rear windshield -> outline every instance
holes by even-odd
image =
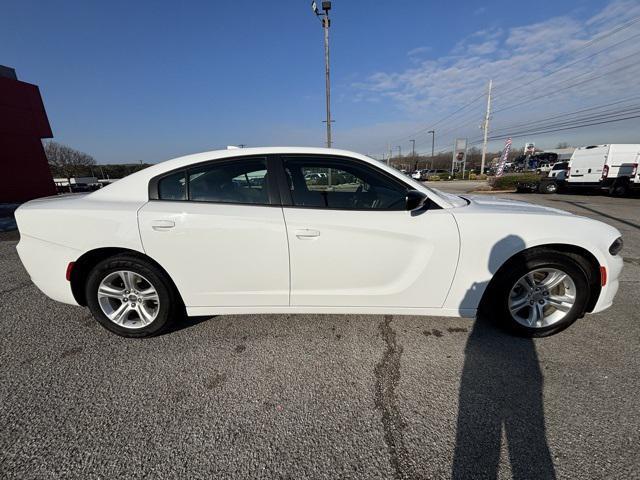
[[[568,164],[563,162],[564,163],[559,163],[554,165],[552,169],[555,170],[562,170],[566,169]]]

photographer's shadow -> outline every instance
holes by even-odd
[[[472,478],[497,478],[499,473],[501,445],[504,431],[513,479],[556,479],[555,470],[546,437],[543,402],[543,378],[534,344],[531,339],[517,337],[506,333],[495,325],[490,317],[479,315],[476,320],[465,349],[465,358],[461,380],[455,451],[452,472],[453,479]],[[508,236],[494,246],[489,260],[489,270],[494,274],[501,263],[501,256],[517,243],[524,249],[524,242],[517,236]],[[474,285],[468,293],[469,298],[476,295],[478,285]]]

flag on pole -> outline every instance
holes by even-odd
[[[496,177],[499,177],[503,175],[505,166],[506,165],[512,143],[512,139],[508,138],[505,143],[505,146],[501,156],[496,174]]]

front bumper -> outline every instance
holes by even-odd
[[[620,276],[623,269],[624,262],[622,256],[620,254],[613,256],[609,256],[607,265],[603,265],[607,268],[607,282],[602,288],[597,302],[591,313],[598,313],[610,307],[619,288]]]

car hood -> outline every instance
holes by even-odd
[[[460,207],[468,205],[468,203],[463,197],[449,193],[443,191],[439,189],[431,187],[428,187],[428,191],[429,190],[447,202],[448,202],[450,206],[454,208],[456,207]]]
[[[572,216],[572,213],[562,210],[521,201],[481,195],[465,195],[460,198],[466,199],[469,203],[469,207],[487,212],[503,213],[540,214],[548,214]]]

